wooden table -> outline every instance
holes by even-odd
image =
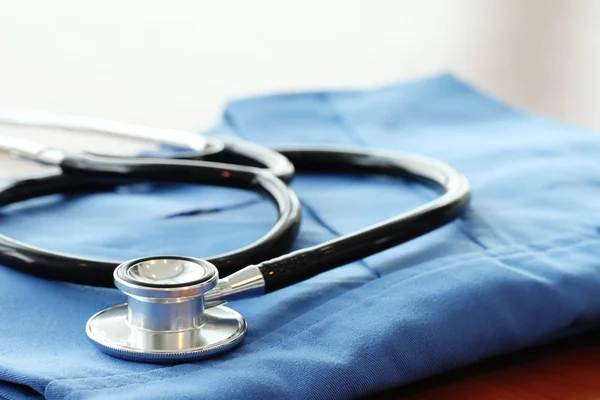
[[[474,400],[553,399],[600,399],[600,330],[558,342],[554,344],[531,349],[488,361],[400,388],[384,392],[372,397],[379,399],[398,399],[425,400],[448,399]]]

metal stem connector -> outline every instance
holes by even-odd
[[[240,270],[218,281],[216,287],[207,292],[204,297],[205,304],[205,308],[209,308],[223,304],[230,300],[258,296],[264,294],[265,281],[262,274],[257,266],[251,265]]]

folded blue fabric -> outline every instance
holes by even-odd
[[[493,356],[591,329],[600,322],[600,135],[523,113],[486,96],[447,74],[372,90],[288,94],[232,101],[226,108],[222,123],[209,133],[230,134],[265,145],[304,143],[341,144],[400,150],[442,159],[463,172],[472,183],[473,200],[465,217],[416,240],[263,297],[233,302],[231,306],[247,317],[249,334],[243,345],[225,356],[201,362],[170,366],[133,363],[112,358],[96,350],[85,336],[84,325],[91,314],[124,300],[116,289],[87,287],[44,280],[0,266],[0,395],[9,398],[110,398],[114,399],[203,398],[348,398],[396,386]],[[89,256],[122,259],[154,254],[174,253],[201,257],[236,248],[261,236],[275,219],[274,209],[254,194],[231,189],[176,185],[139,185],[114,192],[65,197],[53,196],[4,208],[0,222],[1,232],[43,247]],[[390,179],[355,176],[298,176],[292,185],[302,201],[304,217],[296,248],[312,245],[397,214],[429,200],[433,194],[421,187]]]

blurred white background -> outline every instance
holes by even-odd
[[[502,99],[532,112],[543,114],[587,128],[600,130],[600,77],[600,1],[590,0],[331,0],[277,1],[106,0],[94,2],[75,0],[0,0],[0,107],[21,108],[85,115],[153,126],[199,130],[211,126],[217,119],[228,98],[286,91],[369,87],[448,71]],[[29,133],[1,128],[0,132],[36,137],[77,147],[109,143],[68,139],[45,132]]]

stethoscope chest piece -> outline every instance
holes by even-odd
[[[217,355],[230,349],[241,342],[246,332],[246,324],[242,316],[233,310],[220,305],[205,309],[204,294],[216,286],[218,279],[218,270],[211,264],[200,259],[181,257],[153,257],[134,260],[121,264],[114,272],[115,285],[128,296],[128,302],[100,311],[89,319],[86,328],[87,335],[102,351],[112,356],[128,360],[155,363],[192,361]]]

